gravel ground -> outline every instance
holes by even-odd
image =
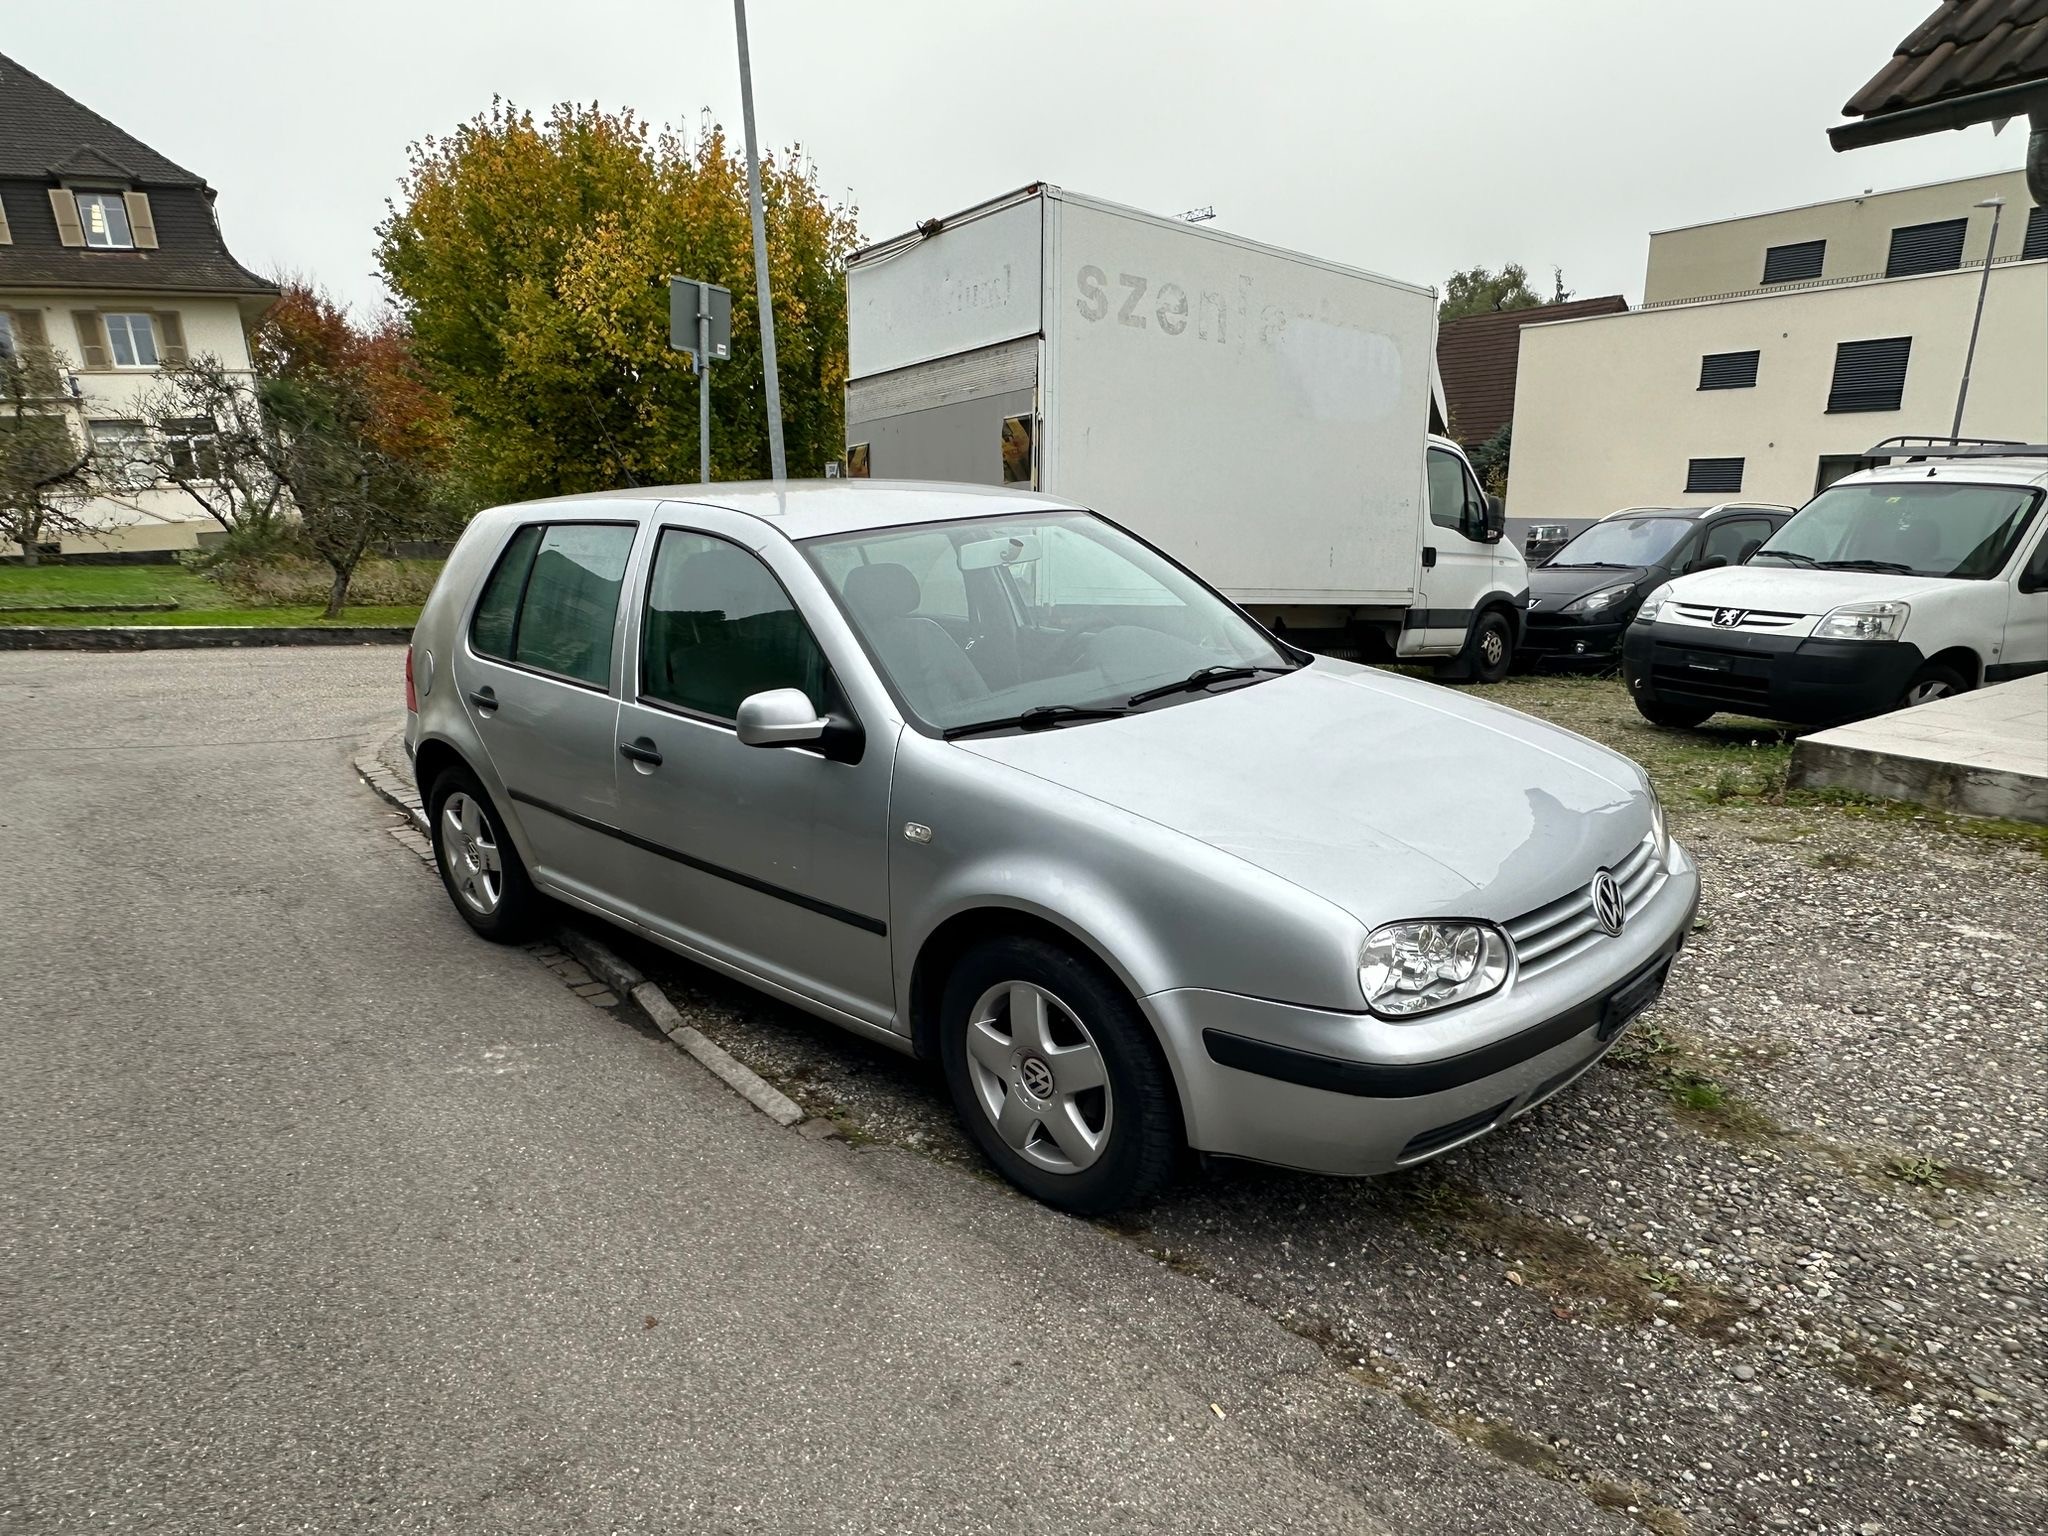
[[[1939,822],[1851,815],[1835,807],[1677,794],[1646,754],[1706,882],[1703,916],[1664,1000],[1577,1089],[1499,1134],[1405,1176],[1351,1183],[1221,1163],[1191,1175],[1155,1207],[1115,1230],[1163,1262],[1255,1303],[1324,1348],[1335,1370],[1391,1394],[1449,1434],[1667,1535],[1782,1529],[1910,1536],[2048,1528],[2048,1230],[2042,1104],[2048,1097],[2048,1011],[2038,988],[2048,947],[2048,870],[2034,844],[1972,838]],[[986,1177],[929,1070],[611,931],[701,1029],[852,1138],[906,1147]],[[1602,735],[1578,683],[1506,699]],[[1687,742],[1671,771],[1713,778],[1712,755]]]

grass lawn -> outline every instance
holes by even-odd
[[[242,604],[211,579],[176,565],[92,566],[48,564],[29,569],[12,563],[0,567],[0,625],[59,626],[125,625],[411,625],[417,618],[418,606],[349,606],[340,620],[321,620],[322,605],[260,606]],[[176,603],[177,608],[166,611],[123,612],[119,604]],[[78,604],[104,604],[109,606],[78,611]]]

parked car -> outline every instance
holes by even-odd
[[[1691,726],[1722,710],[1803,724],[1862,718],[2048,668],[2048,519],[2040,510],[2048,488],[2048,446],[1893,448],[1881,443],[1868,455],[1875,459],[1910,458],[1850,475],[1822,491],[1739,568],[1701,572],[1664,584],[1645,598],[1625,642],[1625,676],[1640,713],[1657,724]]]
[[[1634,508],[1612,515],[1580,533],[1530,572],[1530,598],[1523,652],[1525,659],[1612,659],[1619,653],[1622,636],[1646,593],[1679,574],[1745,562],[1793,513],[1789,507],[1752,503],[1725,503],[1706,507]]]
[[[1287,645],[1146,541],[1066,501],[994,488],[830,481],[622,492],[496,508],[470,523],[424,609],[409,653],[407,741],[428,806],[437,864],[458,914],[486,938],[519,934],[549,897],[603,917],[866,1037],[941,1062],[958,1114],[995,1167],[1037,1197],[1074,1211],[1106,1212],[1159,1190],[1184,1148],[1339,1174],[1374,1174],[1436,1157],[1526,1112],[1582,1074],[1659,991],[1698,902],[1698,878],[1637,765],[1572,733],[1429,684]]]
[[[1532,568],[1540,564],[1565,545],[1571,537],[1571,525],[1562,523],[1536,523],[1528,528],[1524,541],[1524,554],[1527,564]]]

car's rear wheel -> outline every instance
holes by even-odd
[[[526,936],[537,922],[541,902],[491,801],[466,768],[452,767],[443,771],[432,785],[428,800],[433,849],[438,872],[459,915],[480,935],[495,942],[513,942]]]
[[[1645,720],[1655,725],[1673,728],[1690,728],[1699,726],[1715,712],[1712,706],[1679,703],[1638,695],[1633,700],[1639,713]]]
[[[1017,937],[990,940],[971,949],[955,965],[942,993],[940,1030],[942,1064],[957,1114],[986,1157],[1013,1183],[1044,1202],[1082,1215],[1102,1214],[1142,1202],[1165,1187],[1181,1148],[1177,1103],[1166,1064],[1146,1022],[1120,986],[1096,965],[1042,939]]]
[[[1920,668],[1908,683],[1896,706],[1903,709],[1968,691],[1969,683],[1961,674],[1946,666],[1930,664]]]

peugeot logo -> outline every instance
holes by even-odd
[[[1052,1095],[1055,1083],[1054,1075],[1048,1064],[1036,1056],[1027,1055],[1021,1062],[1019,1070],[1019,1081],[1026,1094],[1037,1100],[1048,1100]]]
[[[1626,901],[1620,886],[1610,871],[1602,869],[1594,878],[1591,889],[1593,915],[1601,929],[1610,936],[1619,936],[1626,921]]]
[[[1740,626],[1747,615],[1747,610],[1723,607],[1715,610],[1712,622],[1715,627],[1731,628]]]

